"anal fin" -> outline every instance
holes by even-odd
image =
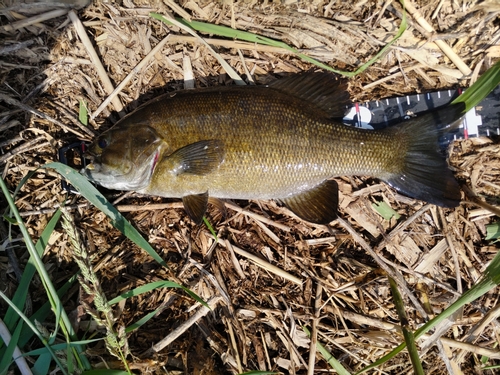
[[[338,196],[338,184],[333,180],[326,180],[314,188],[281,200],[288,208],[298,216],[303,219],[310,222],[320,224],[327,224],[337,218]]]

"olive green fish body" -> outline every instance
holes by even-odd
[[[461,115],[461,106],[450,107],[436,114],[422,116],[411,120],[407,123],[380,131],[373,131],[346,126],[333,118],[342,116],[348,97],[340,83],[327,74],[309,73],[281,80],[272,86],[226,87],[183,91],[158,97],[123,119],[94,143],[89,153],[95,162],[85,172],[94,181],[109,188],[132,190],[152,195],[182,198],[189,215],[200,222],[209,197],[237,199],[279,199],[298,215],[306,220],[322,223],[331,221],[335,216],[337,201],[337,185],[330,177],[349,175],[366,175],[382,179],[407,195],[445,206],[455,206],[460,198],[459,188],[444,160],[437,150],[437,136],[436,123],[448,124]]]
[[[240,199],[259,199],[282,198],[310,189],[328,178],[343,175],[369,175],[377,177],[384,173],[397,161],[398,145],[394,140],[392,134],[358,129],[340,124],[328,119],[326,114],[316,108],[305,107],[303,102],[279,92],[268,93],[272,90],[266,87],[249,89],[239,87],[222,90],[201,91],[183,94],[172,98],[172,104],[167,100],[151,104],[157,107],[151,115],[150,123],[165,143],[162,158],[158,163],[150,183],[142,192],[155,195],[174,197],[207,192],[214,197]],[[168,157],[178,149],[197,142],[212,139],[222,140],[224,159],[217,167],[200,174],[183,173],[179,174],[171,173],[173,167]]]

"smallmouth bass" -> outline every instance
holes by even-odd
[[[209,197],[232,199],[277,199],[306,221],[324,224],[336,218],[338,199],[338,187],[332,177],[351,175],[371,176],[384,181],[405,195],[445,207],[456,207],[460,201],[460,189],[438,148],[438,125],[449,125],[463,114],[464,104],[451,105],[439,110],[379,131],[361,129],[343,125],[341,119],[349,100],[345,84],[329,73],[305,73],[279,80],[267,86],[253,86],[215,87],[169,93],[152,100],[125,117],[103,134],[89,147],[88,156],[93,162],[82,172],[92,181],[110,189],[135,191],[146,194],[182,199],[188,215],[197,223],[202,221]]]

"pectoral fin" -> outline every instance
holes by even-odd
[[[281,200],[289,209],[302,219],[319,224],[326,224],[332,221],[337,217],[338,197],[338,184],[333,180],[327,180],[312,189],[290,197]]]
[[[183,173],[202,175],[207,174],[219,166],[224,159],[224,146],[222,141],[216,140],[204,140],[190,144],[176,151],[168,157],[168,161],[172,164],[171,171],[177,175]]]
[[[194,195],[188,195],[183,197],[182,200],[186,211],[192,220],[197,224],[201,224],[207,208],[208,200],[208,192]]]

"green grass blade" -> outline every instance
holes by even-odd
[[[389,220],[393,217],[395,217],[395,219],[399,219],[400,215],[389,205],[384,201],[373,203],[372,202],[372,206],[385,220]]]
[[[495,287],[500,283],[500,252],[498,252],[485,271],[482,279],[475,285],[464,293],[460,298],[447,308],[440,314],[415,331],[414,336],[417,339],[453,314],[459,309],[485,294]],[[399,353],[406,348],[406,343],[402,343],[389,353],[370,365],[361,370],[355,374],[360,374],[372,369],[384,363],[393,358]]]
[[[0,187],[2,191],[13,216],[24,239],[26,247],[29,253],[44,288],[52,308],[56,311],[62,304],[51,281],[44,264],[38,254],[31,237],[22,219],[4,180],[0,178]],[[75,339],[76,336],[70,321],[64,310],[61,316],[63,323],[63,333],[67,339]],[[85,356],[80,356],[78,360],[82,368],[90,368],[90,364]],[[9,302],[9,306],[13,307],[17,314],[21,311],[17,306]]]
[[[55,170],[73,186],[80,192],[80,194],[110,218],[113,225],[128,238],[143,249],[161,265],[168,268],[165,262],[152,247],[142,236],[123,216],[84,176],[75,170],[68,166],[58,162],[51,162],[42,167]]]
[[[81,99],[79,101],[79,120],[83,125],[87,126],[88,124],[88,113],[85,101]]]
[[[496,222],[486,225],[486,229],[487,233],[485,239],[486,240],[496,240],[500,239],[500,221]]]
[[[93,339],[76,341],[68,343],[64,343],[56,344],[50,346],[53,351],[58,351],[67,349],[68,345],[70,347],[76,348],[80,346],[83,346],[94,343],[104,340],[104,338],[96,338],[98,339]],[[28,352],[23,353],[24,356],[39,356],[49,352],[48,351],[45,347],[43,348],[35,349]]]
[[[276,47],[292,52],[302,59],[323,69],[348,77],[352,77],[362,72],[381,58],[386,52],[402,35],[407,28],[406,13],[403,8],[403,17],[398,31],[395,37],[388,43],[372,58],[353,72],[337,70],[323,63],[300,52],[296,49],[283,42],[262,36],[249,32],[234,29],[229,27],[196,21],[189,21],[179,18],[175,19],[180,23],[194,30],[204,33],[216,35],[222,37],[234,39]],[[164,22],[172,24],[172,22],[165,20],[162,15],[155,13],[150,13],[151,17],[158,19]],[[404,2],[402,1],[404,8]]]
[[[213,227],[210,222],[205,218],[207,217],[203,217],[203,221],[207,227],[214,238],[216,242],[217,244],[218,242],[218,238],[216,233]]]
[[[50,303],[46,302],[42,307],[37,310],[34,314],[29,317],[29,320],[34,323],[36,320],[43,323],[52,312]],[[19,342],[19,346],[22,348],[30,341],[34,334],[28,325],[23,325],[23,328]],[[57,296],[61,297],[67,293],[70,288],[76,280],[76,276],[72,276],[57,292]],[[19,324],[23,324],[22,320]]]
[[[453,104],[457,103],[464,102],[466,106],[465,112],[466,112],[478,105],[484,98],[500,84],[500,61],[499,61],[491,67],[471,86],[461,95],[452,102]]]
[[[45,375],[50,373],[49,369],[52,362],[52,357],[51,353],[47,352],[38,357],[32,369],[34,375]]]
[[[347,370],[319,341],[317,341],[316,346],[317,350],[321,355],[329,364],[339,375],[352,375]],[[311,337],[311,332],[304,326],[302,327],[305,333],[310,337]]]
[[[127,327],[126,326],[125,332],[128,333],[129,333],[137,329],[146,323],[156,315],[159,310],[160,309],[155,309],[157,310],[152,311],[146,315],[136,322]]]
[[[424,372],[422,364],[420,360],[413,333],[410,329],[408,320],[406,316],[405,307],[403,300],[400,294],[398,289],[397,284],[393,278],[388,277],[394,303],[396,309],[401,322],[401,326],[405,341],[415,374],[420,375],[424,375]]]
[[[18,325],[15,330],[11,337],[10,341],[6,348],[2,354],[2,358],[0,361],[0,375],[6,374],[10,365],[11,365],[14,360],[12,357],[15,349],[18,344],[19,338],[21,333],[22,325]]]
[[[146,284],[139,287],[123,293],[108,302],[111,305],[118,303],[123,300],[160,288],[166,288],[164,287],[175,288],[181,288],[194,299],[205,306],[209,308],[208,304],[207,304],[197,295],[187,288],[174,282],[167,280],[163,280]]]
[[[29,287],[32,279],[36,271],[36,267],[31,256],[26,265],[22,276],[20,282],[12,299],[13,303],[20,309],[22,310],[27,297]],[[35,247],[38,256],[42,255],[50,237],[58,222],[61,215],[61,211],[56,211],[56,212],[44,229]],[[10,307],[6,312],[4,320],[8,328],[12,331],[19,318]]]
[[[25,316],[23,312],[16,307],[13,303],[4,293],[0,291],[0,297],[9,304],[23,320],[31,329],[37,336],[40,341],[45,347],[51,355],[51,356],[56,362],[60,368],[64,375],[68,375],[65,369],[62,365],[52,349],[48,343],[32,322]]]

